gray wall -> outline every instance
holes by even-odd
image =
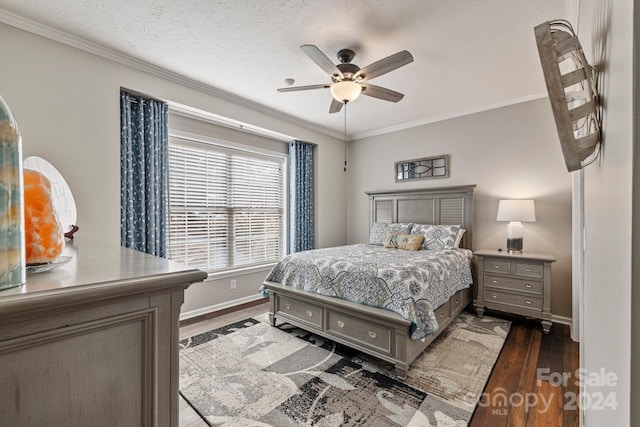
[[[498,200],[505,198],[531,198],[535,200],[537,223],[525,223],[524,250],[532,252],[553,253],[558,261],[552,265],[552,313],[557,316],[571,318],[571,177],[565,168],[549,102],[546,98],[387,134],[349,142],[348,219],[348,242],[365,242],[368,237],[368,201],[365,191],[374,190],[403,189],[472,184],[477,184],[475,195],[474,248],[504,248],[506,243],[506,222],[496,222]],[[393,171],[395,161],[440,155],[450,154],[450,178],[395,183]]]
[[[342,141],[197,90],[4,24],[0,24],[0,93],[15,114],[22,135],[24,156],[37,155],[49,160],[64,176],[74,195],[78,210],[79,235],[91,237],[107,242],[120,244],[120,153],[119,91],[121,87],[244,122],[318,144],[316,152],[317,180],[317,245],[321,247],[345,244],[346,238],[345,175],[343,171],[344,145]],[[194,285],[187,290],[183,312],[226,303],[231,300],[255,297],[266,272],[243,275],[237,278],[237,289],[231,292],[228,279]]]

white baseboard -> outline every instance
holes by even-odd
[[[578,341],[574,338],[573,333],[573,325],[572,318],[570,317],[560,316],[556,315],[552,315],[552,321],[553,323],[557,323],[567,325],[570,327],[570,335],[573,341]]]
[[[257,294],[249,296],[240,298],[222,303],[209,306],[186,312],[181,312],[180,317],[180,321],[203,315],[247,303],[259,300],[265,298],[261,295]]]
[[[572,318],[563,316],[553,315],[552,314],[552,319],[551,319],[553,323],[557,323],[567,325],[571,327],[572,325]]]

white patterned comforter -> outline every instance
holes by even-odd
[[[472,251],[465,249],[430,251],[426,250],[409,251],[364,244],[344,246],[306,251],[288,255],[273,268],[266,280],[292,286],[307,291],[393,311],[412,322],[411,339],[421,339],[435,332],[439,327],[433,311],[458,291],[469,287],[472,282],[471,267]]]

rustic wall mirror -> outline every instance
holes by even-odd
[[[396,182],[418,179],[439,178],[445,178],[449,176],[449,155],[441,155],[439,156],[429,157],[403,161],[395,162],[395,172]]]

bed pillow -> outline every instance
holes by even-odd
[[[420,249],[426,250],[438,250],[453,249],[457,247],[455,244],[461,227],[458,225],[441,225],[419,224],[414,224],[411,230],[412,234],[419,234],[425,237]]]
[[[384,248],[397,248],[399,249],[416,251],[419,250],[422,243],[424,239],[424,236],[417,234],[406,234],[390,233],[385,237]]]
[[[412,225],[411,223],[394,223],[390,224],[386,223],[376,222],[371,225],[369,240],[368,244],[374,245],[383,246],[384,242],[386,238],[387,234],[391,233],[402,234],[409,234],[410,229]]]
[[[410,234],[410,231],[413,225],[413,223],[390,223],[392,224],[388,224],[390,232],[398,234]]]
[[[458,231],[458,233],[456,239],[454,243],[454,248],[459,248],[464,234],[467,231],[464,229],[460,228]]]
[[[371,225],[369,239],[369,244],[374,245],[383,245],[386,237],[389,232],[388,224],[384,223],[380,223],[376,222]]]

